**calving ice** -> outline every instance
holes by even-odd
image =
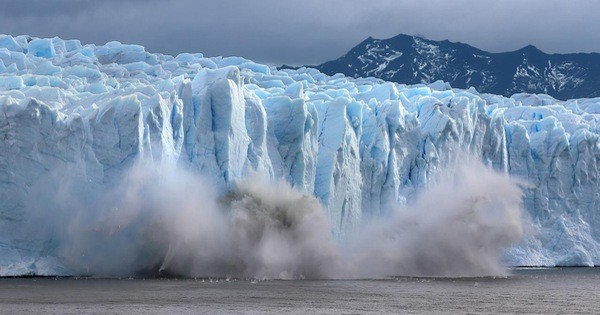
[[[223,275],[270,277],[343,277],[398,274],[429,275],[431,269],[446,275],[497,274],[499,258],[504,264],[533,266],[594,265],[600,261],[600,99],[557,100],[545,95],[516,94],[510,98],[451,88],[442,82],[410,86],[373,79],[350,78],[342,75],[327,76],[314,69],[281,70],[240,58],[204,57],[200,54],[163,55],[147,53],[143,47],[112,42],[102,46],[82,45],[76,40],[2,36],[0,45],[0,274],[90,274],[123,275],[148,270],[162,270],[190,276]],[[283,249],[292,247],[307,250],[301,256]],[[280,193],[278,199],[266,192]]]

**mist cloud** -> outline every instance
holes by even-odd
[[[186,170],[140,161],[113,184],[91,183],[83,176],[64,170],[50,173],[35,184],[30,193],[32,197],[25,210],[26,223],[23,242],[37,242],[40,256],[56,257],[73,275],[114,276],[119,277],[137,275],[174,275],[190,277],[227,277],[269,279],[378,278],[392,276],[431,276],[454,277],[504,275],[506,270],[499,260],[502,251],[521,239],[523,232],[522,190],[507,175],[498,173],[473,160],[466,166],[451,166],[409,205],[390,204],[389,217],[364,223],[362,230],[346,239],[333,239],[325,209],[315,197],[301,193],[285,182],[265,180],[258,175],[236,184],[236,188],[226,191],[216,190],[210,179],[204,179]]]

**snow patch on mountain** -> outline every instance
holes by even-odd
[[[544,93],[560,99],[567,99],[600,96],[597,87],[600,83],[600,54],[546,54],[531,45],[513,52],[491,53],[483,51],[465,44],[430,40],[416,36],[400,35],[387,39],[379,39],[369,38],[350,50],[347,54],[337,59],[314,67],[329,75],[341,73],[354,77],[376,77],[384,80],[407,84],[423,83],[430,84],[438,80],[449,82],[454,87],[465,88],[473,87],[478,91],[509,96],[515,93]]]

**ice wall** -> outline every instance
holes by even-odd
[[[515,265],[587,265],[600,264],[600,99],[581,99],[562,102],[545,95],[519,94],[509,98],[450,88],[445,83],[409,86],[369,78],[355,79],[340,75],[328,76],[313,69],[280,70],[237,57],[204,57],[200,54],[181,54],[176,57],[148,53],[140,46],[110,42],[103,46],[81,45],[78,40],[46,39],[0,35],[0,232],[0,274],[60,273],[48,252],[49,243],[31,241],[22,229],[29,197],[41,181],[63,171],[100,186],[107,186],[141,157],[162,165],[178,165],[208,177],[225,190],[237,180],[256,172],[271,178],[283,178],[294,187],[317,197],[325,205],[334,236],[342,240],[370,218],[382,216],[391,202],[409,202],[418,191],[429,184],[443,165],[460,162],[465,153],[475,155],[487,164],[529,182],[524,203],[531,217],[532,235],[506,253],[505,261]]]

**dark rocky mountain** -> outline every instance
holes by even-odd
[[[509,96],[515,93],[544,93],[563,100],[574,98],[593,97],[600,97],[600,53],[547,54],[530,45],[516,51],[500,53],[492,53],[480,50],[467,44],[445,41],[434,41],[419,37],[406,35],[399,35],[392,38],[382,40],[369,37],[338,59],[324,63],[314,67],[327,74],[341,73],[354,77],[375,77],[390,81],[409,84],[422,83],[431,83],[437,80],[442,80],[450,83],[452,87],[459,88],[475,87],[479,92],[491,93]]]

